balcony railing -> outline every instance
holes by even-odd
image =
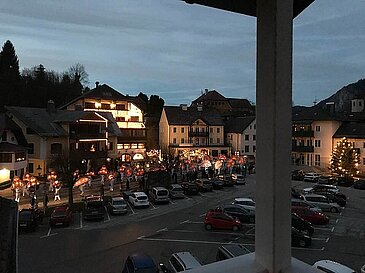
[[[298,131],[292,130],[292,137],[314,137],[314,131],[312,130],[302,130]]]
[[[69,135],[70,139],[76,140],[83,139],[104,139],[106,138],[106,134],[104,133],[70,133]]]
[[[292,152],[305,152],[310,153],[314,152],[314,146],[308,146],[296,145],[292,145]]]
[[[189,131],[188,136],[191,137],[205,137],[205,138],[209,137],[209,132],[201,132]]]

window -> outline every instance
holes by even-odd
[[[94,109],[95,107],[95,103],[89,102],[85,102],[85,108],[88,109]]]
[[[173,266],[177,273],[178,272],[184,271],[184,269],[183,267],[177,260],[173,255],[170,259],[170,262],[172,266]]]
[[[213,143],[213,138],[210,138],[209,142],[210,140],[210,143]]]
[[[126,110],[126,106],[123,104],[117,104],[116,106],[116,110]]]
[[[253,145],[253,152],[256,152],[256,147],[257,146]]]
[[[34,173],[34,163],[28,163],[28,170],[26,170],[30,173]]]
[[[256,124],[254,124],[254,128],[256,131]]]
[[[139,122],[139,117],[137,116],[131,116],[129,119],[130,122]]]
[[[181,133],[184,133],[184,127],[181,128]]]
[[[249,145],[245,145],[245,153],[249,153]]]
[[[256,135],[253,135],[253,141],[256,141]]]
[[[137,149],[138,148],[138,144],[131,144],[131,148],[133,149]]]
[[[250,125],[250,131],[252,129],[252,125]]]
[[[363,144],[363,148],[365,148],[365,141]]]
[[[138,146],[139,149],[144,149],[145,147],[144,143],[139,143]]]
[[[115,118],[117,122],[125,122],[125,117],[118,116]]]
[[[28,154],[34,154],[34,143],[29,143],[28,145],[29,151],[28,149]]]
[[[320,132],[320,126],[318,124],[316,127],[315,125],[315,130],[316,132]]]
[[[62,144],[60,143],[52,143],[51,146],[51,153],[52,155],[57,154],[62,154]]]
[[[15,155],[15,161],[17,162],[21,161],[25,161],[26,159],[26,153],[24,152],[16,152]]]
[[[173,144],[176,144],[177,142],[176,138],[173,138]]]
[[[320,156],[321,155],[317,154],[315,156],[315,166],[320,166]]]
[[[7,140],[7,131],[4,131],[1,137],[2,139],[2,141],[6,142]]]
[[[10,153],[0,153],[0,162],[3,163],[12,163],[12,154]]]
[[[220,144],[220,138],[217,138],[217,143]]]
[[[217,128],[217,133],[220,133],[220,128]]]
[[[183,138],[181,138],[181,143],[184,144],[185,143],[185,139]]]
[[[248,141],[249,139],[249,135],[246,134],[245,136],[245,140]]]
[[[320,147],[321,145],[321,141],[319,140],[315,140],[315,147]]]
[[[213,133],[213,128],[210,128],[210,133]],[[365,143],[363,144],[365,145]],[[364,147],[365,147],[365,146],[364,146]]]
[[[365,165],[365,158],[363,158],[363,165]]]
[[[177,128],[175,127],[173,127],[173,133],[176,133],[177,132]]]

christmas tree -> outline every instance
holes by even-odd
[[[359,173],[358,168],[359,160],[359,156],[354,148],[352,143],[350,143],[345,137],[338,141],[336,146],[333,150],[331,155],[330,168],[333,173],[336,173],[342,176],[352,176]]]

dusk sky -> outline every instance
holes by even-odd
[[[217,90],[226,97],[245,98],[255,102],[256,40],[256,18],[231,13],[197,5],[189,5],[179,0],[97,0],[62,1],[50,0],[1,0],[0,5],[0,39],[1,47],[7,39],[13,43],[22,68],[43,64],[47,70],[64,71],[77,62],[83,64],[89,75],[90,85],[93,89],[95,81],[107,84],[124,94],[136,95],[141,91],[149,95],[156,94],[162,97],[167,105],[176,105],[182,103],[189,103],[200,95],[205,88]],[[317,0],[294,20],[294,55],[293,100],[296,105],[312,105],[315,98],[319,101],[328,97],[344,86],[365,77],[365,0]]]

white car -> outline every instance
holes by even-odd
[[[355,270],[352,269],[346,266],[336,262],[329,260],[321,260],[314,263],[313,267],[314,267],[320,271],[323,272],[321,271],[328,273],[356,273]]]
[[[306,173],[304,176],[304,180],[303,178],[304,181],[315,182],[319,180],[320,175],[314,172],[308,172],[310,173]]]
[[[240,174],[232,174],[232,178],[235,182],[235,184],[240,185],[245,185],[246,183],[244,175]]]
[[[231,203],[233,204],[237,204],[241,205],[245,208],[249,210],[254,211],[255,209],[255,202],[250,198],[235,198],[233,202]]]
[[[143,192],[133,192],[129,197],[129,201],[134,208],[137,207],[149,207],[150,203],[149,204],[148,196]]]

